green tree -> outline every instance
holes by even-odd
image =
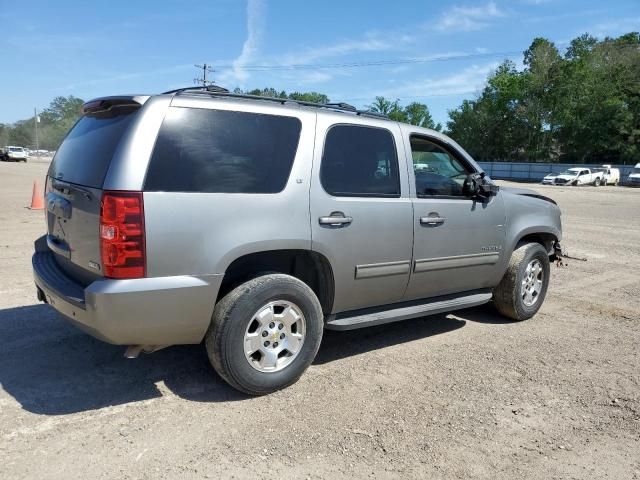
[[[324,94],[316,92],[293,92],[288,95],[288,98],[295,100],[323,104],[329,103],[330,101],[328,96]]]
[[[372,104],[367,107],[370,111],[384,115],[393,120],[404,122],[407,121],[406,115],[402,108],[400,107],[398,99],[391,101],[382,96],[377,96]]]
[[[562,56],[553,43],[543,38],[536,38],[524,53],[524,68],[520,72],[512,62],[505,61],[488,78],[486,86],[476,100],[465,100],[460,107],[449,112],[448,132],[477,158],[483,160],[512,160],[611,163],[634,163],[640,161],[640,34],[633,32],[617,38],[606,38],[600,41],[587,34],[575,38]]]
[[[436,125],[431,115],[427,105],[413,101],[404,108],[405,115],[408,123],[421,127],[432,129],[436,129]]]

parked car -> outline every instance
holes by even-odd
[[[543,184],[547,184],[552,185],[555,183],[555,180],[558,175],[559,174],[554,173],[550,173],[544,177],[541,183]]]
[[[549,283],[550,261],[557,253],[562,234],[560,211],[554,201],[528,189],[498,188],[460,146],[439,132],[398,122],[342,104],[321,105],[239,95],[216,89],[187,88],[152,96],[103,97],[84,104],[83,115],[59,148],[46,179],[47,234],[37,240],[32,262],[38,297],[80,328],[103,341],[128,346],[127,357],[169,345],[205,343],[212,366],[231,386],[250,394],[265,394],[294,383],[315,358],[325,329],[348,330],[440,313],[492,302],[500,313],[513,320],[531,319],[543,303]],[[414,164],[428,164],[430,169],[412,168]]]
[[[612,185],[617,186],[620,181],[620,170],[611,166],[612,165],[605,164],[600,167],[592,169],[596,172],[603,172],[602,185]]]
[[[2,151],[0,158],[2,161],[6,161],[27,162],[28,156],[27,150],[25,148],[16,146],[6,146]]]
[[[634,186],[640,186],[640,163],[637,163],[634,167],[629,175],[628,174],[627,181],[627,185]]]
[[[559,174],[554,181],[554,185],[573,185],[571,186],[588,185],[599,186],[603,183],[604,172],[600,171],[593,171],[587,168],[577,167],[570,168]]]

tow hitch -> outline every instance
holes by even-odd
[[[563,250],[559,242],[554,242],[553,246],[554,250],[553,259],[558,267],[565,266],[569,265],[562,260],[569,259],[586,262],[588,258],[584,258],[571,256]]]

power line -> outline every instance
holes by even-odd
[[[394,96],[392,95],[388,97],[399,100],[420,99],[424,98],[445,97],[467,95],[471,94],[476,93],[477,90],[471,90],[465,91],[448,93],[434,94],[418,95]],[[369,101],[375,98],[375,96],[370,97],[363,97],[355,98],[351,97],[342,99],[343,101],[348,102],[356,102]]]
[[[339,63],[317,64],[298,64],[276,65],[261,64],[251,65],[222,65],[217,68],[221,69],[227,69],[239,67],[246,71],[291,70],[323,69],[340,68],[351,68],[375,66],[390,66],[397,65],[442,62],[467,59],[511,56],[523,54],[519,51],[511,51],[507,52],[499,52],[472,54],[453,55],[423,58],[389,59],[383,60],[363,61]]]
[[[475,59],[503,57],[512,57],[518,55],[523,55],[523,50],[510,50],[512,51],[493,52],[470,54],[465,54],[447,55],[431,57],[418,57],[399,59],[385,59],[366,61],[358,61],[338,63],[310,64],[258,64],[236,65],[219,65],[218,69],[226,69],[241,68],[246,71],[276,71],[299,70],[327,69],[340,68],[354,68],[378,66],[390,66],[399,65],[431,63]],[[618,45],[608,44],[606,48],[616,48],[620,49],[629,48],[640,48],[636,45],[631,44],[625,45]],[[571,45],[569,44],[559,44],[562,45]]]

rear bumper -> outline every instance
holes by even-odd
[[[218,291],[223,275],[157,277],[127,280],[98,280],[84,288],[65,275],[55,261],[53,252],[37,250],[32,259],[33,271],[39,299],[49,304],[76,326],[95,337],[112,344],[131,345],[167,345],[200,343],[209,325]]]

